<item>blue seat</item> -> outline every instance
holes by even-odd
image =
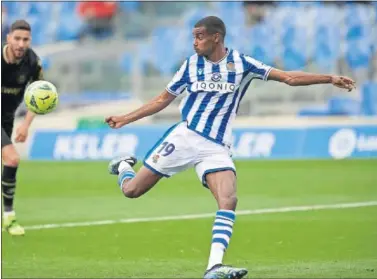
[[[298,28],[295,26],[288,26],[284,32],[282,38],[281,38],[283,45],[284,48],[287,49],[295,50],[295,52],[298,52],[307,59],[310,57],[309,47],[313,42],[309,39],[311,39],[308,35],[308,33],[306,29],[302,28]]]
[[[316,43],[316,47],[314,51],[314,60],[321,69],[327,71],[325,72],[330,72],[335,68],[337,61],[337,52],[332,49],[329,44],[323,43]]]
[[[369,19],[372,16],[370,7],[363,5],[352,3],[353,4],[346,5],[345,17],[345,21],[346,25],[352,26],[355,25],[361,25],[366,23]]]
[[[168,52],[167,53],[165,44],[160,44],[154,46],[154,66],[164,75],[169,75],[173,74],[176,70],[174,67],[177,62],[177,58],[172,55]]]
[[[346,34],[346,39],[349,40],[362,39],[368,36],[370,36],[370,32],[368,32],[367,27],[362,24],[356,24],[358,25],[349,26],[349,27]]]
[[[128,52],[125,52],[122,56],[120,60],[120,67],[123,72],[127,74],[131,73],[133,65],[133,59],[134,59],[132,54]]]
[[[19,9],[17,7],[17,2],[9,1],[5,1],[0,4],[6,9],[8,16],[17,16],[19,11]]]
[[[195,9],[191,10],[184,15],[184,28],[191,29],[192,29],[197,22],[201,19],[207,16],[208,16],[209,12],[204,9]]]
[[[61,16],[67,15],[71,15],[75,13],[76,13],[76,7],[78,2],[72,1],[64,1],[66,2],[61,2],[54,4],[55,5],[59,4],[59,9]]]
[[[246,53],[250,54],[254,58],[261,61],[266,64],[270,65],[274,65],[274,61],[277,54],[274,41],[273,32],[269,25],[263,24],[259,24],[252,27],[249,32],[249,36],[245,36],[249,42],[247,45],[248,49]]]
[[[42,64],[43,71],[44,70],[48,70],[50,68],[51,64],[50,58],[48,57],[40,57]]]
[[[337,60],[340,56],[340,33],[338,29],[331,27],[322,25],[317,27],[315,34],[315,39],[313,57],[314,60],[320,68],[326,71],[331,71],[336,66]]]
[[[47,17],[49,18],[51,13],[52,5],[52,3],[50,2],[32,2],[30,7],[29,14],[30,15],[37,15],[45,18]]]
[[[45,36],[45,30],[46,26],[42,19],[38,16],[34,15],[35,16],[30,16],[25,18],[25,20],[27,20],[30,25],[32,32],[32,45],[34,45],[34,46],[43,44],[43,42],[41,42],[41,38]]]
[[[304,55],[299,51],[295,49],[290,48],[286,48],[283,53],[283,59],[284,69],[287,70],[296,70],[303,69],[306,65],[307,61]]]
[[[243,9],[243,5],[241,1],[221,1],[217,2],[214,2],[215,8],[219,10],[220,11],[231,11],[239,9]]]
[[[18,17],[19,19],[25,17],[27,17],[31,8],[31,2],[14,2],[14,4],[10,5],[9,6],[10,9],[8,11],[9,15]]]
[[[130,74],[138,61],[136,61],[135,58],[136,54],[128,52],[125,52],[121,57],[120,62],[119,60],[119,65],[122,72],[126,74]],[[148,45],[143,45],[139,47],[137,51],[139,51],[138,56],[140,57],[140,61],[141,65],[140,65],[142,73],[146,73],[146,64],[149,60],[148,53],[150,53],[150,49]]]
[[[256,45],[252,46],[250,55],[257,60],[258,60],[269,66],[274,66],[275,64],[274,57],[273,53],[268,49],[270,48],[263,46],[265,45]]]
[[[361,106],[360,102],[352,98],[340,96],[336,96],[329,99],[328,104],[329,110],[332,116],[333,115],[359,115],[361,111]]]
[[[347,64],[352,69],[368,68],[370,64],[371,60],[371,46],[366,43],[363,44],[362,41],[358,40],[356,41],[348,41],[347,44],[347,48],[345,56]]]
[[[269,41],[267,42],[271,41],[271,33],[272,31],[270,26],[266,24],[262,23],[260,24],[255,25],[251,28],[250,29],[250,39],[253,41],[260,41],[262,42]]]
[[[319,106],[317,107],[311,107],[303,108],[298,112],[298,116],[305,117],[325,117],[330,116],[330,111],[329,111],[327,106]]]
[[[362,99],[361,103],[363,114],[369,116],[377,116],[377,82],[368,82],[363,85],[362,90]]]
[[[128,2],[121,1],[123,2],[118,2],[118,3],[123,11],[130,12],[134,12],[139,10],[140,6],[141,3],[138,1],[132,1]]]
[[[322,25],[318,25],[315,30],[315,40],[321,42],[325,42],[331,45],[338,45],[340,44],[341,36],[339,28],[332,26]]]
[[[177,35],[180,29],[172,27],[159,27],[154,30],[152,34],[151,49],[153,50],[153,54],[150,61],[163,75],[172,74],[174,71],[174,66],[176,62],[176,57],[173,56],[171,52],[166,50],[166,42],[170,42],[173,44],[171,48],[173,50],[175,50],[177,44],[183,43],[175,40],[175,36]]]
[[[59,22],[58,31],[57,29],[56,39],[60,41],[78,40],[80,32],[81,31],[83,27],[83,23],[79,17],[75,14],[71,14],[70,16],[66,15],[68,16],[61,17],[61,21]]]

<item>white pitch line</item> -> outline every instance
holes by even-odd
[[[166,216],[159,217],[141,218],[135,218],[112,220],[93,221],[83,222],[76,222],[56,224],[47,224],[28,226],[24,228],[27,230],[38,230],[60,228],[78,227],[91,226],[108,225],[112,224],[129,223],[154,222],[164,221],[181,220],[197,219],[208,218],[214,218],[214,213],[206,213],[202,214],[194,214],[186,215]],[[237,215],[256,215],[274,213],[296,212],[301,211],[311,211],[315,210],[336,209],[353,208],[364,207],[377,206],[377,201],[366,201],[368,202],[346,203],[318,205],[297,206],[274,208],[270,208],[250,210],[241,210],[236,212]]]

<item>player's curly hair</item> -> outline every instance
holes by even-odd
[[[196,28],[201,27],[205,27],[207,31],[209,34],[213,34],[217,33],[221,34],[223,39],[225,38],[226,32],[226,27],[223,21],[219,18],[215,16],[209,16],[200,20],[196,23],[194,27]]]
[[[22,30],[31,31],[31,27],[30,25],[27,21],[23,20],[17,20],[11,25],[10,30],[12,32],[16,30]]]

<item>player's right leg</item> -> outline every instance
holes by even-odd
[[[179,123],[168,130],[165,134],[149,152],[144,161],[144,165],[136,174],[132,167],[136,164],[136,159],[130,156],[112,160],[109,165],[109,173],[118,175],[118,184],[126,197],[132,198],[136,198],[141,196],[147,192],[163,177],[170,177],[176,173],[184,170],[193,165],[195,154],[187,140],[187,128],[185,123]]]
[[[110,162],[109,166],[109,170],[110,174],[118,175],[118,184],[122,191],[125,196],[129,198],[137,198],[149,191],[162,177],[162,175],[157,174],[148,169],[143,166],[136,174],[133,168],[137,161],[136,158],[130,156],[126,156],[120,158],[114,159]]]
[[[3,204],[4,208],[3,223],[5,229],[12,235],[24,235],[25,232],[23,228],[17,223],[13,205],[14,201],[15,192],[16,184],[16,175],[18,167],[20,160],[19,156],[15,148],[10,139],[11,132],[8,131],[8,134],[2,127],[1,136],[1,148],[3,167],[2,178],[1,182],[2,188]]]

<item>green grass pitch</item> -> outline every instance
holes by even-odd
[[[27,230],[25,237],[12,237],[3,232],[2,241],[2,277],[8,278],[202,278],[208,258],[213,218],[135,223],[120,223],[108,225],[32,230]],[[232,239],[225,258],[225,263],[249,268],[248,278],[377,278],[377,206],[237,216]],[[124,198],[116,183],[116,178],[107,174],[107,162],[23,162],[19,171],[16,199],[16,209],[20,223],[27,227],[44,224],[60,224],[70,222],[85,222],[131,218],[155,217],[216,212],[216,204],[209,191],[201,186],[194,171],[190,170],[162,181],[144,197],[132,200]],[[377,201],[377,160],[353,160],[349,161],[237,161],[238,180],[239,210],[308,205],[349,203],[368,201]]]

